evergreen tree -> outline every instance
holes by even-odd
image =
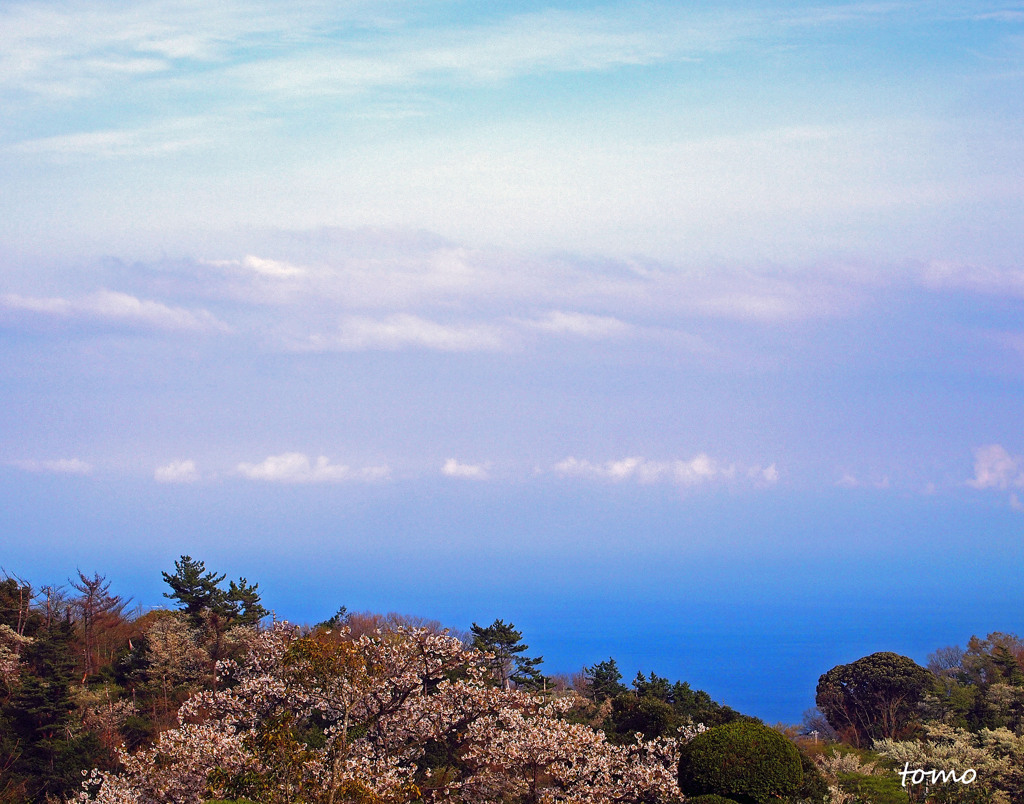
[[[34,595],[31,585],[16,577],[8,575],[0,582],[0,623],[8,626],[20,636],[30,636],[40,624],[42,619],[37,612],[32,610],[32,602]]]
[[[246,578],[242,577],[237,584],[233,581],[229,582],[229,587],[225,600],[225,612],[233,624],[255,626],[270,613],[260,602],[260,596],[257,590],[258,584],[248,585]]]
[[[544,661],[542,657],[531,658],[523,657],[517,657],[514,661],[515,668],[510,677],[510,681],[520,688],[536,691],[547,688],[549,679],[536,668]]]
[[[183,555],[175,564],[175,574],[162,573],[163,578],[172,589],[172,593],[164,593],[164,597],[178,601],[180,610],[186,614],[195,626],[202,626],[202,613],[207,610],[218,610],[226,603],[226,594],[218,586],[227,576],[206,571],[204,562],[192,559],[190,555]]]
[[[706,691],[692,689],[687,682],[677,681],[672,683],[652,672],[648,677],[639,671],[632,683],[633,691],[623,691],[611,698],[612,706],[603,726],[610,740],[618,744],[631,744],[638,732],[648,736],[671,735],[681,726],[688,723],[702,723],[707,726],[721,725],[744,717],[730,708],[716,703]]]
[[[226,575],[206,570],[205,563],[183,554],[180,560],[175,562],[175,574],[162,573],[164,579],[173,590],[164,596],[179,602],[179,611],[186,615],[190,623],[206,643],[212,670],[215,663],[223,657],[226,649],[224,639],[228,630],[234,626],[256,626],[269,612],[261,605],[258,584],[251,584],[243,577],[237,582],[231,581],[226,591],[220,587]]]
[[[32,643],[25,651],[24,656],[28,669],[16,694],[11,700],[3,713],[16,737],[20,750],[12,770],[26,779],[25,790],[29,801],[44,801],[48,796],[62,798],[71,794],[80,783],[82,771],[100,764],[104,752],[92,733],[82,733],[76,720],[76,708],[71,696],[71,688],[75,682],[73,645],[74,630],[67,611],[64,618],[53,622],[50,628],[37,632]]]
[[[205,620],[210,618],[214,630],[221,632],[232,625],[255,625],[270,613],[261,605],[258,584],[249,584],[244,576],[237,582],[231,581],[226,591],[219,586],[227,576],[206,570],[204,561],[195,560],[184,554],[175,564],[175,571],[173,575],[163,572],[162,576],[172,590],[163,596],[179,602],[179,610],[188,616],[193,626],[203,628],[210,626]]]
[[[1017,687],[1024,686],[1024,672],[1016,656],[1004,645],[996,645],[992,652],[992,662],[998,669],[1004,683]]]
[[[614,658],[596,664],[592,667],[585,667],[583,673],[587,683],[587,695],[596,702],[601,702],[609,698],[613,698],[622,693],[626,692],[626,688],[621,682],[622,676]]]
[[[513,682],[518,686],[534,687],[543,685],[545,678],[536,667],[543,662],[542,657],[530,658],[520,655],[528,649],[528,645],[522,644],[522,633],[516,630],[513,624],[497,619],[490,626],[482,627],[473,622],[471,630],[473,636],[472,647],[494,655],[491,664],[495,682],[500,686],[507,687]]]
[[[328,619],[317,624],[316,628],[332,629],[340,627],[348,624],[350,616],[346,606],[341,605],[335,614]]]
[[[636,691],[638,697],[648,697],[665,702],[671,702],[672,686],[667,678],[661,677],[652,672],[647,679],[640,671],[637,675],[633,682],[633,686]]]

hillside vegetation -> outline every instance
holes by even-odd
[[[207,570],[203,562],[184,555],[164,577],[174,610],[134,611],[103,576],[79,574],[65,586],[38,587],[10,574],[0,582],[0,802],[86,801],[191,804],[220,801],[402,804],[408,802],[711,802],[1008,802],[1024,800],[1024,645],[1010,633],[971,639],[967,647],[938,650],[926,669],[895,653],[879,653],[825,672],[817,688],[817,704],[801,726],[769,728],[679,681],[640,673],[627,688],[612,657],[570,676],[546,676],[513,624],[499,620],[460,635],[430,620],[392,615],[339,613],[314,627],[269,621],[256,585]],[[953,778],[919,780],[906,769],[954,771]]]

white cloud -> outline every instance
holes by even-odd
[[[676,482],[685,485],[695,485],[718,477],[731,478],[736,474],[736,467],[732,465],[722,467],[716,461],[705,454],[701,454],[687,462],[678,460],[673,462],[673,474]]]
[[[176,330],[192,330],[225,329],[224,325],[206,311],[193,312],[179,307],[171,307],[155,301],[140,299],[125,293],[104,290],[87,297],[80,305],[83,312],[97,317],[142,324],[161,329]]]
[[[346,351],[377,350],[396,350],[415,348],[454,352],[495,351],[505,348],[505,339],[501,330],[495,326],[484,324],[441,324],[416,315],[401,313],[378,319],[360,316],[351,316],[344,319],[335,335],[311,337],[303,347],[313,351],[341,350]]]
[[[243,477],[254,480],[292,484],[315,483],[331,483],[351,481],[372,481],[385,479],[390,472],[386,466],[365,467],[357,470],[342,464],[332,464],[326,456],[320,456],[313,463],[306,454],[294,452],[269,457],[259,464],[239,463],[235,470]]]
[[[1006,489],[1011,487],[1024,488],[1024,470],[1020,459],[1010,455],[1004,447],[998,444],[991,444],[975,449],[974,478],[967,480],[967,485],[979,490],[990,489]]]
[[[615,337],[628,333],[631,329],[629,325],[614,317],[556,310],[549,312],[541,318],[522,322],[528,327],[547,332],[559,334],[567,334],[596,339]]]
[[[444,463],[441,470],[444,475],[450,477],[482,480],[488,478],[489,474],[489,466],[486,464],[467,464],[459,463],[455,458],[449,458]]]
[[[300,276],[305,274],[306,270],[290,263],[247,255],[242,262],[243,266],[254,271],[260,275],[279,278]]]
[[[88,463],[77,458],[70,459],[13,461],[11,464],[26,471],[41,473],[83,475],[92,474],[93,467]]]
[[[10,310],[27,312],[58,316],[69,316],[74,310],[71,302],[62,298],[49,298],[27,297],[16,294],[4,294],[0,299],[0,305]]]
[[[610,461],[603,464],[597,464],[570,456],[551,467],[552,471],[563,476],[572,477],[583,477],[605,479],[620,479],[623,472],[635,467],[643,459],[637,458],[629,458],[616,462]]]
[[[242,260],[202,260],[203,264],[219,267],[236,267],[243,268],[265,277],[281,279],[304,276],[308,274],[308,269],[293,264],[288,262],[258,257],[253,255],[246,255]]]
[[[311,298],[353,308],[412,311],[416,308],[473,304],[475,309],[500,308],[510,323],[534,331],[596,339],[626,336],[645,331],[626,318],[642,320],[649,315],[678,315],[769,323],[829,317],[844,313],[863,298],[863,287],[873,288],[883,271],[879,267],[840,264],[796,266],[733,264],[706,269],[686,262],[638,262],[632,259],[595,261],[586,257],[521,251],[513,247],[480,249],[410,240],[408,232],[380,231],[372,242],[360,242],[359,232],[340,230],[322,235],[324,246],[306,246],[308,253],[285,265],[316,263],[316,269],[309,268],[306,289]],[[529,317],[518,310],[545,310]],[[299,253],[305,246],[292,246],[293,253]],[[368,255],[353,256],[352,252],[369,251]]]
[[[0,306],[12,311],[32,313],[66,319],[82,319],[124,323],[164,330],[179,331],[207,331],[212,330],[227,331],[227,327],[206,310],[192,311],[179,307],[172,307],[156,301],[141,299],[125,293],[107,290],[103,290],[78,299],[31,297],[14,294],[0,295]]]
[[[180,460],[172,462],[165,466],[159,467],[154,471],[154,479],[161,483],[194,483],[200,479],[200,475],[193,460]]]
[[[857,476],[850,472],[844,472],[841,478],[836,483],[837,487],[851,489],[858,489],[865,488],[883,490],[890,488],[891,484],[890,478],[886,475],[875,475],[866,478]]]
[[[655,461],[636,456],[600,463],[569,457],[553,466],[552,471],[565,477],[578,477],[616,482],[631,480],[643,484],[649,484],[662,482],[687,487],[692,487],[713,482],[728,482],[744,476],[759,486],[774,485],[778,480],[778,471],[775,463],[766,467],[754,466],[742,468],[732,463],[725,464],[702,452],[688,460],[679,459],[664,461]]]

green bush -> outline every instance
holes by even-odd
[[[846,792],[856,796],[858,801],[862,801],[868,804],[907,804],[909,797],[907,791],[902,787],[898,778],[895,774],[882,776],[851,773],[840,773],[838,777],[841,789]]]
[[[827,782],[813,759],[801,750],[800,757],[803,776],[803,780],[795,798],[800,801],[809,801],[818,804],[827,800],[829,793]]]
[[[734,800],[715,794],[708,794],[686,799],[686,804],[737,804]]]
[[[715,794],[732,799],[739,804],[771,804],[779,799],[794,796],[801,787],[803,776],[799,751],[787,738],[770,728],[760,724],[739,721],[713,728],[697,736],[682,748],[679,766],[679,783],[681,791],[688,797]]]

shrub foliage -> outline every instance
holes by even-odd
[[[679,787],[687,797],[715,794],[729,798],[741,804],[764,804],[795,794],[800,787],[803,777],[799,752],[791,742],[773,729],[752,722],[734,722],[713,728],[697,736],[682,748],[679,766]]]

